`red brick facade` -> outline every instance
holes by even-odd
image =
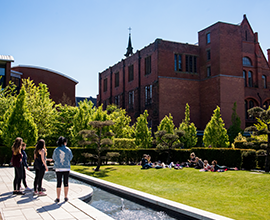
[[[204,129],[216,107],[220,106],[223,119],[227,128],[231,125],[231,118],[233,103],[237,101],[237,112],[241,119],[243,128],[254,121],[246,117],[246,110],[253,106],[269,107],[270,101],[270,50],[268,50],[268,62],[265,57],[258,42],[258,34],[254,33],[245,15],[240,25],[236,25],[218,22],[199,32],[198,36],[199,40],[198,45],[185,44],[158,39],[154,42],[99,74],[99,94],[97,98],[97,105],[103,104],[105,109],[108,104],[115,103],[120,107],[125,108],[131,117],[133,122],[146,108],[149,112],[149,121],[154,130],[164,116],[171,113],[177,128],[184,118],[185,106],[187,102],[190,106],[191,121],[195,123],[198,129]],[[133,79],[130,69],[133,64]]]
[[[50,98],[57,103],[67,104],[71,105],[75,105],[75,87],[78,82],[71,78],[62,74],[63,73],[56,72],[52,70],[40,68],[39,67],[23,66],[15,66],[17,67],[12,67],[12,70],[22,73],[21,77],[26,79],[29,78],[37,85],[41,82],[47,85],[50,93]]]

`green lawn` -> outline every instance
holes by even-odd
[[[130,166],[114,165],[112,166],[102,166],[100,172],[93,172],[93,167],[85,166],[72,166],[72,170],[128,187],[181,203],[235,219],[242,219],[246,220],[251,219],[270,219],[270,174],[258,174],[247,171],[230,171],[218,173],[216,172],[204,172],[191,168],[184,168],[183,170],[165,169],[157,169],[141,170],[139,166]]]

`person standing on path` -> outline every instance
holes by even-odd
[[[15,175],[13,183],[13,187],[14,189],[13,194],[22,195],[26,194],[20,190],[21,181],[23,173],[22,172],[23,165],[22,164],[22,159],[21,146],[23,141],[22,138],[18,137],[17,137],[14,142],[12,148],[12,157],[11,161],[13,168],[14,166]]]
[[[46,155],[45,148],[45,141],[42,139],[40,139],[37,143],[36,148],[34,152],[34,160],[35,158],[34,165],[35,172],[34,189],[34,195],[42,196],[46,196],[47,194],[43,192],[45,190],[42,190],[42,181],[46,170],[47,172],[48,170],[48,168],[46,164],[45,153]]]
[[[28,167],[27,160],[27,155],[25,151],[26,147],[26,143],[22,142],[22,147],[21,151],[22,155],[22,166],[23,164],[22,171],[22,181],[25,187],[26,192],[27,191],[31,191],[32,189],[29,188],[26,182],[26,175],[25,168],[29,170],[31,169]]]
[[[67,140],[65,137],[61,136],[58,139],[57,143],[58,147],[54,150],[52,158],[54,161],[54,166],[56,174],[57,180],[57,199],[56,197],[55,201],[57,204],[60,200],[60,196],[62,181],[63,178],[64,180],[64,191],[65,201],[68,201],[68,181],[70,169],[70,161],[72,160],[73,156],[72,151],[66,146],[67,144]]]

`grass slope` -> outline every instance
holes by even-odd
[[[93,172],[93,167],[83,166],[72,166],[72,170],[118,184],[148,193],[194,207],[232,218],[249,220],[250,219],[270,219],[270,174],[256,174],[246,171],[229,171],[221,173],[213,172],[204,172],[191,168],[184,168],[183,170],[165,169],[158,169],[141,170],[139,166],[127,166],[115,165],[113,166],[102,166],[100,172]]]

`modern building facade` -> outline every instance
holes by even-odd
[[[198,45],[174,42],[157,39],[152,43],[135,53],[128,54],[129,56],[99,74],[99,93],[97,97],[97,105],[103,104],[104,109],[109,104],[113,103],[126,110],[134,122],[139,115],[147,109],[149,113],[149,124],[154,130],[165,115],[172,115],[177,128],[184,118],[185,106],[187,102],[190,106],[191,121],[202,131],[211,118],[214,109],[220,105],[223,120],[227,129],[231,124],[231,119],[233,104],[237,102],[237,114],[241,117],[242,129],[255,121],[247,117],[247,110],[254,106],[268,107],[270,103],[270,49],[267,50],[269,56],[267,60],[258,42],[258,33],[254,33],[245,15],[239,25],[218,22],[198,32]]]

